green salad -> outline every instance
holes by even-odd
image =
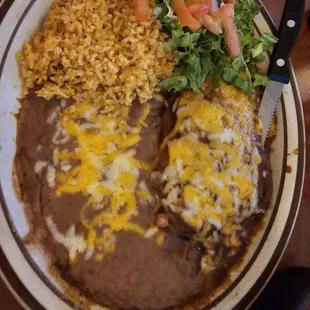
[[[265,57],[265,52],[271,49],[277,41],[276,37],[269,33],[264,33],[259,37],[255,35],[254,22],[254,17],[259,13],[261,6],[250,0],[239,0],[234,5],[234,9],[235,13],[234,18],[235,25],[240,38],[240,42],[242,49],[242,54],[236,57],[230,55],[226,52],[224,32],[215,34],[203,28],[196,31],[191,31],[187,26],[181,26],[178,18],[175,14],[172,7],[172,0],[155,0],[155,15],[161,23],[163,29],[170,38],[164,45],[165,51],[173,53],[175,59],[176,65],[173,76],[162,81],[160,85],[162,89],[171,91],[179,91],[189,89],[195,92],[199,92],[206,78],[211,76],[214,87],[218,87],[221,79],[236,86],[249,96],[253,94],[256,87],[267,85],[270,81],[268,77],[257,72],[256,64],[263,61]],[[220,1],[217,5],[221,6]]]

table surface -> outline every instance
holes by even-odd
[[[310,267],[310,174],[306,173],[303,197],[299,213],[295,227],[287,248],[281,261],[278,268],[281,269],[291,266],[305,266]],[[292,56],[292,60],[297,78],[304,109],[306,130],[306,136],[310,137],[310,51],[310,33],[305,19],[297,44]],[[8,310],[22,310],[22,309],[8,290],[3,282],[0,279],[0,308]],[[285,0],[261,0],[274,20],[278,26],[280,20]],[[307,161],[306,172],[310,167],[310,138],[307,142]],[[310,0],[306,0],[306,17],[310,12]]]

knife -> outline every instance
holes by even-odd
[[[263,131],[262,137],[264,143],[265,142],[275,111],[277,104],[280,100],[284,84],[288,84],[290,79],[289,58],[295,44],[301,28],[303,14],[305,7],[305,0],[287,0],[284,9],[278,33],[278,42],[274,48],[271,58],[267,76],[271,79],[271,83],[266,86],[262,99],[258,115],[262,121]]]

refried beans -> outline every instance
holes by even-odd
[[[152,15],[147,1],[109,0],[56,0],[38,32],[24,46],[17,56],[23,81],[21,106],[17,119],[16,153],[14,167],[18,182],[20,197],[25,206],[30,228],[26,240],[41,248],[62,280],[92,303],[115,309],[199,309],[206,306],[217,290],[230,281],[230,271],[241,263],[254,235],[260,228],[272,194],[271,171],[269,163],[269,148],[262,145],[262,127],[257,115],[259,96],[247,88],[268,83],[259,74],[255,83],[242,55],[227,56],[230,67],[223,79],[216,73],[217,67],[209,61],[215,55],[221,57],[226,53],[224,44],[229,43],[229,37],[221,25],[220,15],[209,17],[209,22],[217,23],[219,37],[207,28],[194,33],[187,24],[180,24],[168,0],[160,2]],[[223,42],[216,41],[206,55],[204,50],[215,37]],[[212,71],[218,79],[216,87],[210,80]],[[229,8],[231,12],[235,4],[229,3],[219,13]],[[204,26],[189,14],[198,28]],[[244,82],[250,73],[250,84]],[[142,3],[147,14],[143,16]],[[168,42],[168,33],[173,35]],[[180,7],[187,10],[187,4]]]

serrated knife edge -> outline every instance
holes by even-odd
[[[279,30],[277,34],[278,41],[274,48],[270,61],[268,72],[268,76],[272,81],[266,88],[261,102],[261,106],[259,112],[259,116],[262,122],[263,128],[263,142],[268,135],[268,131],[273,118],[276,106],[281,96],[284,84],[288,84],[290,79],[290,68],[288,65],[290,56],[294,47],[301,28],[305,5],[305,0],[286,0],[285,5],[281,19]]]
[[[269,85],[266,86],[261,103],[258,116],[261,120],[263,128],[262,138],[264,143],[268,135],[269,129],[273,119],[275,113],[276,107],[281,97],[284,84],[276,81],[272,81]]]

